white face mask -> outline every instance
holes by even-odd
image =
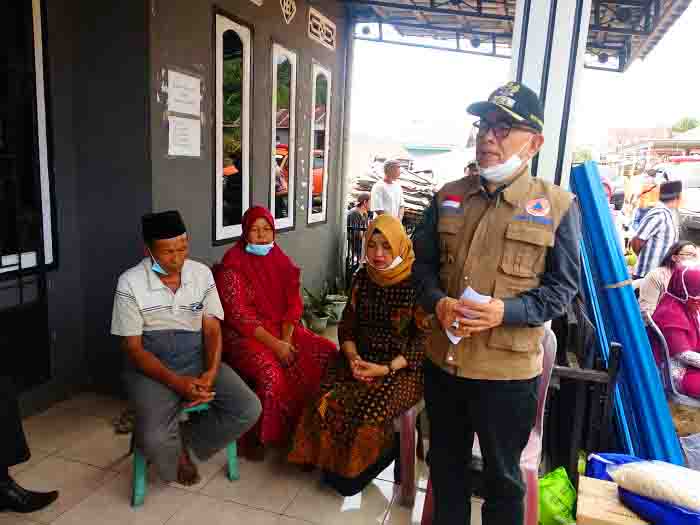
[[[688,260],[681,260],[680,263],[683,267],[691,268],[695,268],[699,266],[700,266],[700,261],[696,259],[692,259]]]
[[[489,182],[496,184],[498,184],[506,182],[517,173],[523,164],[529,159],[525,160],[521,159],[519,155],[529,144],[531,139],[529,139],[518,152],[514,154],[506,161],[500,164],[489,167],[483,168],[480,167],[480,175]]]
[[[387,271],[391,270],[395,268],[403,262],[403,258],[401,256],[397,256],[392,262],[390,265],[385,268],[379,268],[375,266],[368,260],[368,264],[374,268],[379,271]]]

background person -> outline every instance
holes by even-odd
[[[146,258],[120,276],[115,294],[111,332],[121,338],[127,361],[123,376],[130,403],[135,413],[134,439],[136,445],[155,466],[162,480],[191,486],[201,479],[188,451],[193,451],[198,459],[205,461],[249,429],[260,416],[260,404],[255,395],[227,365],[221,363],[221,321],[224,315],[212,274],[207,266],[189,259],[189,239],[179,211],[173,211],[143,215],[142,227]],[[209,402],[210,410],[194,415],[182,426],[179,420],[183,407]]]
[[[478,436],[485,467],[485,502],[482,508],[483,525],[510,525],[523,523],[525,486],[521,478],[520,460],[536,418],[539,376],[542,372],[542,352],[540,346],[545,322],[562,315],[577,293],[580,271],[579,245],[580,223],[573,195],[559,187],[529,175],[528,162],[543,146],[543,111],[539,96],[522,84],[511,82],[496,90],[487,101],[470,105],[467,111],[479,117],[476,152],[481,178],[468,177],[446,184],[432,202],[414,237],[416,256],[413,273],[422,307],[437,316],[426,351],[428,358],[424,366],[426,406],[430,423],[430,473],[435,496],[434,525],[463,525],[470,522],[470,462],[474,434]],[[486,305],[460,298],[467,287],[492,298]],[[462,338],[455,346],[444,330]]]
[[[275,242],[274,220],[268,209],[254,205],[243,216],[243,235],[234,247],[229,250],[214,271],[225,313],[224,328],[224,360],[251,383],[262,404],[262,415],[259,421],[240,441],[241,453],[251,459],[262,460],[265,445],[283,446],[288,443],[305,402],[317,393],[329,359],[338,350],[332,342],[313,333],[302,326],[303,303],[300,291],[300,270]]]
[[[358,195],[356,205],[348,212],[347,221],[347,226],[353,228],[365,228],[367,227],[371,196],[370,193],[363,192]]]
[[[350,302],[345,309],[339,330],[342,352],[332,363],[324,380],[320,396],[308,406],[296,430],[293,447],[288,457],[292,463],[318,466],[324,471],[324,481],[346,497],[359,492],[390,464],[396,457],[393,422],[395,418],[416,404],[422,398],[423,390],[422,364],[426,337],[416,322],[416,295],[410,276],[414,255],[410,240],[398,219],[385,215],[372,222],[366,241],[367,265],[359,270],[354,279]]]
[[[680,206],[682,194],[682,181],[671,181],[661,185],[659,201],[645,216],[630,243],[632,250],[639,256],[635,272],[635,279],[643,278],[652,270],[660,265],[664,256],[678,239],[679,235],[678,225],[675,218],[674,211]]]
[[[700,269],[678,266],[673,273],[667,289],[653,315],[653,319],[662,332],[668,346],[671,360],[671,377],[678,391],[692,397],[700,398],[700,328],[699,324],[700,304]],[[653,348],[657,364],[662,362],[663,351],[654,337]]]
[[[34,512],[43,509],[55,501],[58,496],[58,491],[44,492],[35,492],[24,488],[15,482],[9,471],[10,467],[28,461],[30,457],[30,453],[22,425],[16,393],[12,379],[8,376],[0,375],[0,512],[5,511],[24,513]],[[4,519],[0,518],[0,522],[4,523]],[[3,344],[0,348],[6,348]]]
[[[671,247],[662,260],[660,266],[650,271],[642,280],[639,287],[639,304],[641,312],[650,315],[654,313],[662,296],[666,290],[672,274],[675,269],[680,266],[693,266],[697,265],[698,257],[696,246],[692,243],[688,241],[679,241]]]
[[[387,160],[384,165],[384,179],[374,184],[371,191],[371,198],[370,209],[375,215],[381,215],[386,214],[394,217],[402,221],[403,219],[405,205],[402,187],[398,181],[400,177],[400,163],[396,160]]]

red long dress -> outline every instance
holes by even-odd
[[[330,357],[338,352],[334,343],[307,330],[300,323],[303,307],[300,291],[300,271],[277,245],[268,256],[262,257],[246,253],[241,245],[236,245],[225,256],[222,264],[214,269],[215,279],[225,312],[223,327],[223,359],[249,383],[261,400],[263,410],[259,422],[238,442],[245,453],[253,443],[253,437],[263,444],[282,445],[288,442],[299,418],[305,402],[317,394]],[[289,367],[283,367],[274,351],[257,341],[254,334],[259,325],[279,339],[284,321],[294,322],[293,344],[298,350],[294,361]]]

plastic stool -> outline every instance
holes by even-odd
[[[131,449],[133,452],[133,469],[132,492],[132,507],[137,507],[143,505],[146,496],[147,478],[147,468],[146,459],[141,451],[134,446],[133,432]],[[236,441],[227,444],[227,474],[230,481],[234,481],[240,478],[238,463]],[[208,402],[188,408],[184,409],[183,413],[187,414],[205,411],[210,408]]]

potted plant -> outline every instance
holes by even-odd
[[[327,291],[325,297],[331,312],[331,321],[338,323],[342,317],[343,313],[348,301],[348,296],[342,293],[342,288],[340,285],[341,279],[336,279],[335,287],[326,286]]]
[[[331,317],[330,303],[327,300],[324,292],[318,295],[311,293],[308,289],[304,288],[304,304],[305,314],[310,325],[310,329],[317,333],[321,333],[326,330],[329,318]]]

